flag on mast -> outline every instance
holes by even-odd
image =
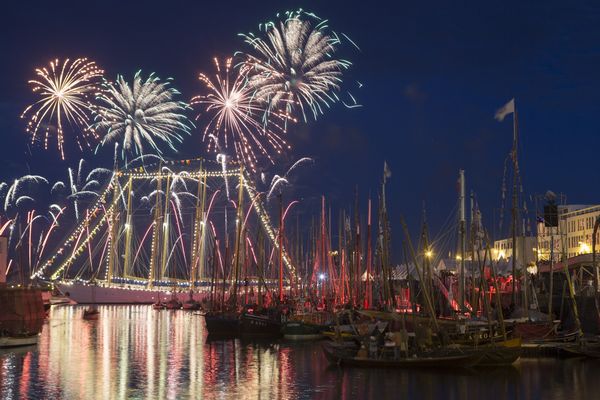
[[[384,161],[384,169],[383,173],[384,177],[384,184],[386,180],[392,176],[391,170],[390,170],[388,166],[387,161]]]
[[[495,115],[495,119],[499,121],[499,122],[503,121],[506,116],[515,112],[515,102],[514,98],[513,98],[502,107],[496,111]]]

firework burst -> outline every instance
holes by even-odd
[[[262,37],[252,34],[241,34],[245,42],[252,46],[255,54],[246,54],[248,64],[250,68],[249,87],[256,98],[266,103],[268,111],[284,109],[290,114],[298,107],[305,121],[309,110],[315,118],[333,103],[339,101],[338,94],[342,80],[343,71],[349,68],[351,63],[346,60],[335,58],[334,54],[341,42],[340,37],[334,32],[329,32],[326,20],[322,20],[313,14],[300,10],[286,13],[286,18],[278,23],[272,22],[261,25]]]
[[[41,98],[26,108],[20,118],[29,118],[26,130],[31,136],[32,143],[43,139],[44,148],[48,149],[49,142],[51,135],[55,134],[58,148],[62,159],[64,159],[64,148],[65,138],[64,124],[66,120],[74,128],[79,128],[82,134],[76,135],[78,146],[83,149],[83,142],[87,145],[97,138],[95,131],[90,128],[91,106],[90,100],[98,90],[103,71],[93,62],[85,58],[79,58],[71,62],[68,58],[62,62],[58,59],[50,62],[49,66],[36,69],[37,78],[29,81],[33,92]]]
[[[169,86],[170,80],[161,82],[159,78],[151,74],[146,80],[142,79],[139,71],[135,76],[131,87],[122,76],[118,76],[115,83],[104,82],[104,90],[98,98],[100,103],[98,107],[96,120],[94,127],[100,132],[105,134],[101,142],[102,145],[118,140],[121,144],[122,158],[127,159],[126,153],[141,155],[145,153],[145,143],[149,146],[155,154],[162,156],[163,152],[159,144],[163,144],[177,152],[175,145],[183,140],[181,133],[189,133],[191,129],[188,119],[183,113],[188,107],[187,103],[172,100],[174,96],[180,94],[177,90]]]
[[[266,116],[264,105],[253,96],[253,91],[247,84],[247,65],[243,65],[238,69],[232,68],[232,59],[228,58],[223,65],[215,57],[216,73],[213,79],[203,73],[199,75],[199,79],[204,85],[206,92],[191,99],[191,105],[200,105],[203,109],[203,115],[207,115],[208,122],[203,132],[203,141],[208,141],[208,149],[217,152],[226,152],[232,147],[237,161],[241,162],[254,171],[260,155],[264,156],[273,164],[272,152],[279,153],[289,147],[281,136],[285,131],[285,126],[289,117],[284,113],[279,112]]]

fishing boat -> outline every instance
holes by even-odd
[[[97,320],[99,317],[99,312],[97,308],[92,306],[84,310],[83,315],[83,319],[88,320]]]
[[[152,304],[152,308],[155,310],[162,310],[166,308],[165,302],[161,301],[161,296],[160,292],[157,292],[156,295],[156,301]]]
[[[34,288],[16,288],[0,287],[0,347],[30,346],[37,343],[43,326],[45,314],[41,290]]]
[[[241,315],[240,320],[239,327],[240,336],[245,337],[277,337],[281,336],[282,325],[279,316],[276,312],[272,312],[265,314],[257,314],[246,312]]]
[[[324,326],[310,323],[299,320],[295,320],[284,323],[282,329],[282,334],[285,339],[290,340],[316,340],[320,339],[324,337],[323,332]]]
[[[190,291],[189,296],[189,298],[184,302],[183,303],[182,307],[184,310],[197,311],[201,309],[201,303],[195,300],[194,300],[192,291]]]
[[[13,334],[9,336],[0,336],[0,348],[11,347],[29,346],[37,344],[40,334],[25,334],[19,335]]]
[[[564,344],[561,349],[565,355],[573,357],[582,357],[593,358],[597,359],[600,358],[600,342],[596,341],[592,341],[585,339],[580,339],[573,343]]]
[[[405,357],[390,357],[384,356],[378,357],[360,356],[347,348],[340,348],[330,343],[323,343],[322,348],[325,356],[330,363],[342,366],[378,368],[467,368],[476,365],[484,355],[479,352],[434,352]]]
[[[89,307],[84,310],[83,315],[83,319],[88,320],[97,320],[99,317],[99,311],[96,304],[95,299],[95,285],[93,285],[92,288],[92,303]]]
[[[171,298],[165,303],[165,308],[170,310],[174,310],[181,309],[182,307],[182,303],[178,299],[175,293],[173,293]]]
[[[204,315],[204,317],[206,328],[209,335],[215,337],[237,337],[239,333],[240,320],[238,315],[234,313],[214,312],[209,312]]]
[[[482,355],[481,359],[477,362],[476,366],[489,367],[507,366],[511,365],[519,359],[522,353],[521,342],[521,338],[517,338],[477,347],[477,351],[481,353]]]
[[[327,323],[331,318],[331,314],[329,313],[314,311],[316,312],[307,312],[297,311],[283,324],[282,333],[285,339],[297,341],[308,340],[316,340],[326,337],[322,334],[328,327]]]

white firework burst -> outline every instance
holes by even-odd
[[[85,58],[77,58],[72,62],[68,59],[61,62],[58,58],[50,62],[49,66],[36,69],[37,78],[29,81],[32,86],[32,91],[40,97],[35,103],[27,107],[22,114],[21,118],[29,117],[26,131],[31,135],[32,143],[43,139],[44,149],[48,148],[49,140],[52,134],[56,135],[57,145],[62,159],[64,159],[64,145],[65,141],[64,128],[65,121],[74,126],[79,128],[80,134],[76,136],[78,145],[82,150],[82,142],[87,144],[98,137],[93,129],[89,129],[91,114],[91,100],[98,90],[103,71],[97,67],[95,63]]]
[[[131,87],[122,76],[118,76],[116,82],[105,82],[103,86],[105,90],[98,98],[100,103],[98,107],[96,121],[94,125],[98,132],[105,133],[100,144],[104,145],[116,141],[120,143],[122,158],[127,160],[127,154],[140,155],[146,153],[148,146],[155,155],[162,156],[163,152],[163,145],[177,152],[176,143],[181,143],[183,139],[181,133],[189,134],[192,125],[183,113],[188,107],[186,103],[172,99],[180,93],[175,89],[169,86],[170,80],[161,82],[159,78],[152,74],[144,81],[139,71],[135,76]]]
[[[282,113],[272,113],[266,117],[264,103],[255,100],[252,91],[247,84],[247,66],[243,65],[237,70],[232,68],[232,59],[228,58],[223,65],[215,57],[216,72],[214,79],[203,73],[199,75],[199,80],[204,84],[205,90],[203,94],[191,98],[191,105],[201,105],[203,113],[197,117],[206,116],[208,121],[203,134],[203,141],[208,141],[208,150],[219,151],[226,151],[233,147],[236,160],[242,163],[254,171],[260,154],[274,164],[272,152],[279,154],[285,149],[289,147],[281,135],[285,130],[285,126],[289,117]]]
[[[351,63],[346,60],[335,58],[334,55],[341,41],[336,32],[328,32],[327,20],[321,20],[313,14],[301,10],[286,13],[286,19],[261,25],[265,38],[250,33],[241,35],[247,43],[253,47],[255,54],[245,54],[252,71],[249,80],[249,87],[253,89],[255,98],[267,103],[269,111],[284,109],[290,113],[299,108],[304,119],[309,109],[314,118],[323,113],[325,107],[339,100],[338,94],[342,81],[343,71],[349,68]]]

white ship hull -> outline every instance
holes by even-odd
[[[144,286],[138,285],[114,286],[96,286],[88,285],[78,282],[65,282],[55,284],[62,293],[74,301],[80,304],[87,304],[91,303],[102,304],[151,304],[156,303],[159,298],[161,302],[166,302],[172,298],[172,291],[167,288],[163,288],[155,290],[148,289]],[[189,299],[189,291],[184,290],[175,294],[178,300],[183,302]],[[195,301],[200,301],[208,294],[204,293],[194,293],[193,297]]]

